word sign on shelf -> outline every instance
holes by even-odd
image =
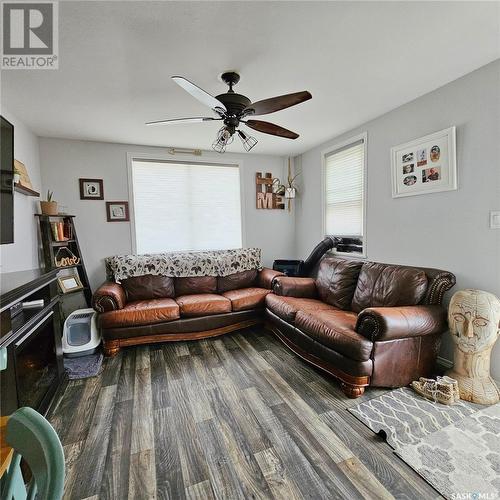
[[[281,196],[273,192],[273,178],[271,173],[265,173],[264,178],[261,172],[256,172],[256,209],[285,209],[285,204],[284,204]]]

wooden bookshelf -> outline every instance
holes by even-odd
[[[77,274],[83,286],[83,288],[70,293],[64,293],[60,292],[60,302],[63,303],[66,296],[74,296],[78,292],[82,293],[85,300],[85,307],[90,307],[92,294],[83,258],[78,240],[75,224],[75,216],[68,214],[60,214],[52,216],[41,214],[35,214],[39,221],[40,235],[40,239],[42,244],[44,267],[47,270],[57,269],[59,271],[73,269],[75,274]],[[80,259],[78,264],[74,264],[67,266],[57,267],[55,262],[57,251],[66,247],[75,256]],[[53,236],[51,222],[62,222],[70,227],[69,234],[73,237],[67,240],[56,241]]]

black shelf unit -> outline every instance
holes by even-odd
[[[55,216],[39,214],[35,214],[39,222],[41,247],[43,257],[44,269],[48,271],[56,269],[60,271],[71,269],[77,274],[84,288],[68,293],[63,293],[59,290],[60,301],[63,307],[63,316],[66,316],[64,309],[64,302],[66,297],[73,297],[79,293],[84,297],[86,307],[91,307],[91,302],[92,294],[83,258],[78,240],[75,224],[75,215],[60,214]],[[72,253],[80,259],[79,263],[73,265],[61,267],[56,267],[55,260],[57,250],[67,247]],[[62,241],[55,241],[52,233],[51,222],[62,222],[70,226],[72,238]]]

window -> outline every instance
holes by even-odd
[[[330,151],[325,154],[325,180],[324,185],[325,213],[324,218],[326,235],[343,238],[337,247],[337,251],[349,253],[353,252],[365,254],[364,247],[365,191],[364,187],[365,181],[365,162],[366,136],[364,135]]]
[[[158,161],[131,159],[131,176],[133,195],[133,216],[135,232],[135,250],[138,254],[170,251],[224,249],[242,247],[242,241],[239,167],[235,165],[223,165]]]

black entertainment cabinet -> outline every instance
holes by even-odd
[[[2,415],[9,415],[19,407],[28,406],[42,413],[46,412],[53,396],[63,379],[64,371],[61,341],[61,324],[58,304],[59,300],[57,285],[57,270],[46,272],[40,269],[0,274],[0,313],[1,317],[0,348],[5,348],[7,352],[7,368],[0,373],[0,409]],[[22,305],[34,301],[44,301],[39,307],[29,308]]]

